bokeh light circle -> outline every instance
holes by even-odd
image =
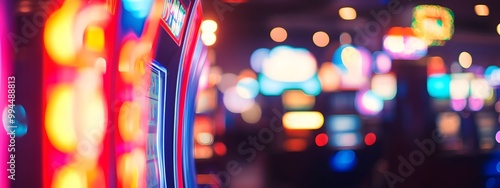
[[[240,96],[237,91],[236,87],[232,87],[228,88],[224,93],[223,100],[223,102],[225,106],[230,112],[237,113],[241,113],[248,110],[249,109],[254,105],[254,99],[245,98]]]
[[[335,154],[333,156],[330,160],[330,165],[333,170],[339,172],[347,172],[352,170],[355,166],[357,161],[355,152],[351,150],[341,150],[343,151],[339,151]]]

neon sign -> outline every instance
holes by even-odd
[[[433,46],[439,46],[444,45],[444,41],[450,40],[454,32],[454,15],[452,11],[448,8],[435,5],[419,5],[414,8],[413,13],[412,28],[417,36],[424,39],[428,45]]]
[[[182,32],[184,31],[184,27],[187,16],[186,15],[186,9],[184,5],[179,1],[181,0],[166,0],[165,2],[163,11],[162,16],[163,24],[162,24],[177,44],[181,44],[180,43],[182,36]]]

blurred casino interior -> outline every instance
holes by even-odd
[[[450,1],[446,0],[271,0],[1,0],[0,15],[10,20],[0,24],[2,73],[1,79],[6,81],[9,74],[16,77],[16,105],[10,108],[7,102],[2,102],[4,127],[16,123],[16,181],[2,179],[12,174],[9,170],[1,172],[0,187],[90,187],[309,188],[345,187],[350,188],[406,188],[437,187],[492,188],[500,186],[500,1],[490,0]],[[15,123],[9,123],[7,118],[11,111],[16,113]],[[10,153],[3,151],[0,161],[10,161]],[[2,135],[0,145],[8,146],[9,138]],[[7,98],[7,90],[1,89],[0,98]],[[1,82],[0,86],[7,89],[6,82]]]

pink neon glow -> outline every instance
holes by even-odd
[[[468,101],[469,105],[468,105],[470,110],[474,111],[478,111],[482,109],[484,105],[484,100],[482,99],[474,98],[470,97]]]
[[[500,143],[500,131],[497,132],[495,137],[497,142]]]
[[[9,60],[6,51],[7,41],[1,40],[4,38],[0,37],[0,96],[0,112],[2,112],[6,106],[7,96],[7,89],[6,85],[7,81],[7,76],[9,73],[10,65],[8,64]],[[6,161],[7,161],[7,150],[2,149],[0,152],[0,161],[2,161],[0,168],[3,169],[8,169]],[[4,128],[1,128],[2,132],[0,135],[0,146],[8,146],[7,138],[7,134],[3,133]],[[5,22],[0,22],[0,36],[6,36],[6,29]],[[6,19],[6,20],[10,19],[5,14],[5,10],[4,10],[6,6],[0,6],[0,17]],[[0,177],[6,179],[8,174],[6,170],[0,170]],[[0,181],[0,187],[8,187],[8,181]],[[3,0],[0,0],[0,4],[4,5],[8,3]]]
[[[450,103],[451,108],[455,111],[461,111],[466,107],[467,103],[468,102],[464,99],[452,99]]]
[[[392,66],[392,61],[389,55],[385,54],[387,53],[380,53],[376,54],[375,60],[375,64],[376,72],[380,73],[378,74],[383,74],[387,73],[391,70]]]

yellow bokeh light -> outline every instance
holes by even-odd
[[[77,50],[75,48],[73,35],[73,21],[80,4],[80,1],[65,1],[61,8],[53,13],[47,20],[45,25],[44,36],[44,41],[45,47],[49,56],[56,62],[63,65],[72,65],[74,62]]]
[[[106,181],[104,173],[102,168],[100,167],[95,167],[87,172],[87,181],[88,187],[96,187],[94,188],[101,187],[105,187]]]
[[[500,22],[497,26],[497,32],[500,36]]]
[[[117,169],[118,179],[121,183],[121,187],[139,187],[139,185],[143,185],[145,182],[145,165],[146,160],[145,151],[139,148],[135,149],[129,153],[126,153],[118,157]]]
[[[204,20],[201,25],[201,27],[200,27],[202,32],[207,33],[213,33],[217,30],[218,26],[216,22],[213,20]]]
[[[464,68],[469,68],[472,64],[472,59],[471,55],[467,52],[461,52],[459,56],[459,64]]]
[[[305,94],[302,90],[288,90],[283,93],[282,98],[282,103],[284,107],[284,108],[288,109],[299,110],[308,110],[312,108],[314,106],[315,102],[315,98],[314,96]]]
[[[289,111],[291,112],[286,112],[283,116],[282,123],[283,121],[283,125],[286,129],[297,130],[313,130],[321,128],[324,122],[324,117],[320,112],[314,111]]]
[[[248,110],[241,113],[242,119],[247,123],[252,124],[256,123],[261,119],[262,111],[260,106],[258,103],[254,103],[252,107]]]
[[[479,16],[488,16],[489,14],[489,9],[487,5],[482,4],[479,4],[475,5],[474,9],[476,14]]]
[[[271,30],[270,35],[271,39],[276,42],[282,42],[286,40],[287,36],[287,32],[284,28],[280,27],[276,27]]]
[[[215,34],[213,33],[202,33],[201,36],[202,42],[207,46],[213,46],[211,45],[215,44],[217,38]]]
[[[326,62],[321,65],[321,66],[318,72],[318,77],[321,84],[322,90],[322,91],[326,92],[330,92],[338,90],[341,84],[341,78],[339,72],[332,62]]]
[[[126,153],[122,155],[118,158],[118,161],[117,168],[118,179],[121,183],[121,187],[134,187],[134,185],[136,185],[137,180],[134,180],[134,174],[138,174],[138,170],[134,164],[134,162],[131,154],[130,153]]]
[[[54,175],[54,179],[51,187],[54,188],[65,188],[69,187],[76,188],[83,188],[87,187],[85,179],[86,179],[85,174],[81,172],[79,172],[76,168],[68,166],[66,166],[61,169]]]
[[[440,114],[438,118],[438,129],[440,133],[444,136],[450,136],[455,135],[459,132],[460,128],[460,117],[457,113],[453,112],[444,112]]]
[[[105,44],[105,36],[104,29],[98,26],[89,26],[87,29],[85,40],[85,45],[87,49],[98,52],[103,52]]]
[[[347,20],[354,20],[356,18],[357,14],[355,9],[351,7],[344,7],[340,9],[339,10],[339,14],[342,19]]]
[[[195,145],[194,150],[194,158],[197,159],[207,159],[212,157],[214,152],[212,147],[210,146],[199,145]]]
[[[313,41],[316,46],[320,47],[324,47],[328,45],[330,41],[328,34],[322,31],[317,31],[319,32],[314,33],[313,37]]]
[[[77,141],[75,128],[74,117],[74,104],[76,99],[74,96],[75,92],[71,85],[58,85],[53,91],[48,100],[47,105],[45,117],[45,127],[47,134],[49,140],[54,147],[63,152],[69,153],[75,150]]]
[[[140,125],[141,111],[140,107],[137,103],[133,102],[124,102],[121,106],[119,111],[118,120],[119,131],[120,135],[124,141],[129,141],[133,140],[136,136],[136,135],[140,134]]]

